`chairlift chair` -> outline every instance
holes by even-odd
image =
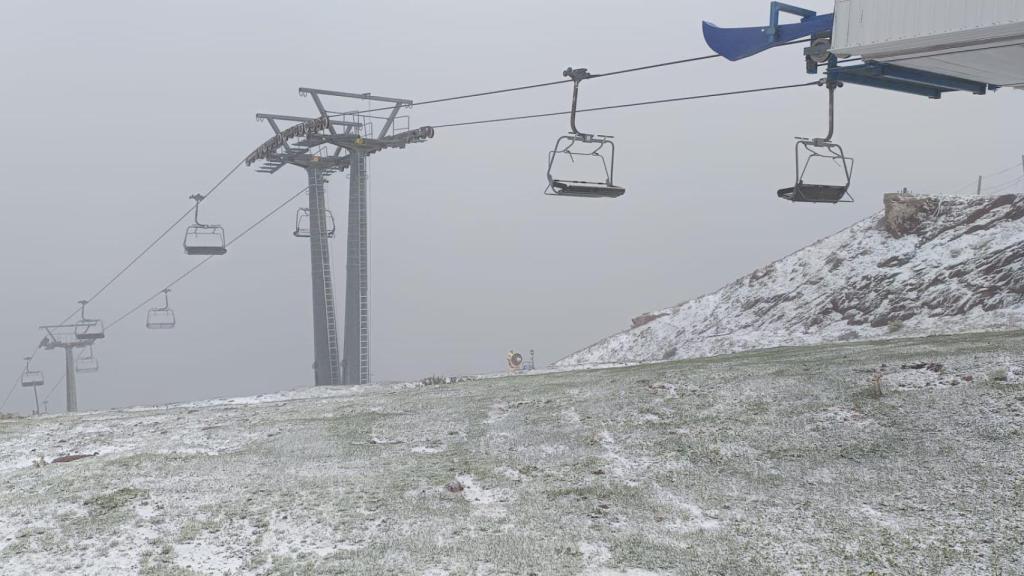
[[[852,202],[853,198],[849,193],[854,160],[846,155],[840,145],[831,141],[834,131],[834,89],[842,84],[830,80],[826,82],[829,92],[829,132],[824,138],[798,138],[795,147],[795,161],[796,181],[794,186],[778,190],[777,197],[794,202],[815,203],[827,203]],[[836,183],[809,183],[804,180],[812,166],[828,166],[829,162],[835,166],[831,169],[836,175]]]
[[[593,77],[585,68],[576,69],[568,68],[562,74],[573,81],[573,90],[572,107],[570,114],[570,134],[559,137],[553,149],[549,152],[547,173],[548,185],[545,194],[556,196],[595,198],[616,198],[625,194],[625,189],[614,184],[615,147],[611,136],[583,133],[576,128],[576,116],[580,81]],[[563,156],[573,163],[579,158],[599,158],[604,171],[604,180],[580,180],[554,177],[555,161]],[[573,148],[582,145],[585,149]]]
[[[86,299],[78,302],[81,306],[80,313],[80,318],[74,325],[74,334],[77,339],[91,342],[105,337],[104,326],[102,320],[96,319],[90,319],[85,316],[85,307],[88,302]]]
[[[44,376],[42,372],[37,370],[31,370],[30,365],[32,357],[25,357],[26,364],[20,379],[21,386],[26,387],[38,387],[44,385]]]
[[[186,254],[203,256],[222,255],[226,254],[227,250],[225,235],[223,227],[219,225],[201,224],[198,219],[200,203],[205,197],[197,194],[189,197],[195,201],[194,216],[194,223],[188,226],[183,244]]]
[[[294,237],[306,238],[310,237],[311,233],[310,222],[310,215],[309,208],[304,207],[298,209],[296,216],[295,229],[293,233]],[[328,238],[335,237],[336,227],[333,215],[330,210],[324,210],[325,215],[326,233]]]
[[[75,371],[79,373],[94,373],[99,371],[99,363],[93,352],[93,348],[91,345],[81,352],[75,362]]]
[[[149,329],[171,329],[175,327],[176,323],[176,318],[174,312],[169,306],[168,294],[170,289],[163,289],[164,305],[152,308],[147,313],[146,327]]]
[[[45,384],[42,371],[34,371],[30,369],[30,364],[33,357],[25,357],[26,365],[20,379],[21,386],[32,388],[35,401],[35,409],[34,414],[38,415],[40,413],[39,406],[38,389]]]

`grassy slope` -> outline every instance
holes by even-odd
[[[771,350],[628,368],[505,378],[438,386],[311,393],[312,397],[247,405],[179,406],[0,422],[0,573],[165,574],[555,574],[1024,573],[1024,379],[1012,371],[1004,382],[1000,368],[1024,364],[1024,332]],[[942,361],[946,373],[893,369],[880,399],[869,392],[870,369],[919,361]],[[66,464],[26,466],[33,455],[94,451],[101,456]],[[458,477],[467,489],[453,494],[443,487]]]

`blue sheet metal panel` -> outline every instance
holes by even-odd
[[[941,94],[950,90],[947,90],[906,81],[892,79],[868,73],[859,66],[851,66],[849,67],[833,68],[828,71],[828,78],[846,83],[902,92],[936,99],[941,98]]]
[[[734,61],[749,57],[774,47],[818,33],[831,31],[833,23],[833,14],[826,14],[811,17],[799,23],[783,24],[774,27],[774,35],[772,27],[721,28],[709,22],[703,22],[703,31],[706,42],[713,51],[730,60]]]
[[[830,67],[827,72],[829,79],[908,93],[939,99],[944,92],[965,91],[977,94],[985,94],[988,88],[985,84],[948,76],[877,62],[870,62],[865,64]]]
[[[871,64],[878,67],[881,76],[888,78],[903,80],[946,89],[960,91],[965,91],[980,95],[986,94],[988,85],[973,81],[910,68],[883,63]]]

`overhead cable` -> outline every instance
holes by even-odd
[[[151,296],[142,301],[125,313],[120,316],[106,327],[108,332],[121,322],[164,293],[186,278],[215,256],[211,255],[201,260]],[[308,190],[307,186],[287,199],[237,235],[225,244],[225,247],[229,247],[282,209]]]
[[[722,92],[698,95],[678,97],[604,106],[578,109],[577,113],[591,112],[636,107],[647,106],[678,102],[763,92],[776,91],[801,87],[818,86],[818,81],[810,82]],[[569,115],[571,111],[553,112],[505,117],[490,119],[435,125],[435,129],[505,122],[524,120],[556,116]]]

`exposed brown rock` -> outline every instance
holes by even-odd
[[[668,315],[665,313],[646,313],[632,319],[632,327],[635,328],[645,325],[659,318]]]
[[[96,456],[100,453],[95,452],[90,454],[74,454],[61,456],[56,458],[51,461],[51,464],[72,462],[78,460],[90,457]]]
[[[896,239],[914,233],[927,218],[936,211],[938,199],[931,197],[920,197],[902,193],[890,193],[884,195],[884,205],[885,211],[884,222],[889,233]]]

